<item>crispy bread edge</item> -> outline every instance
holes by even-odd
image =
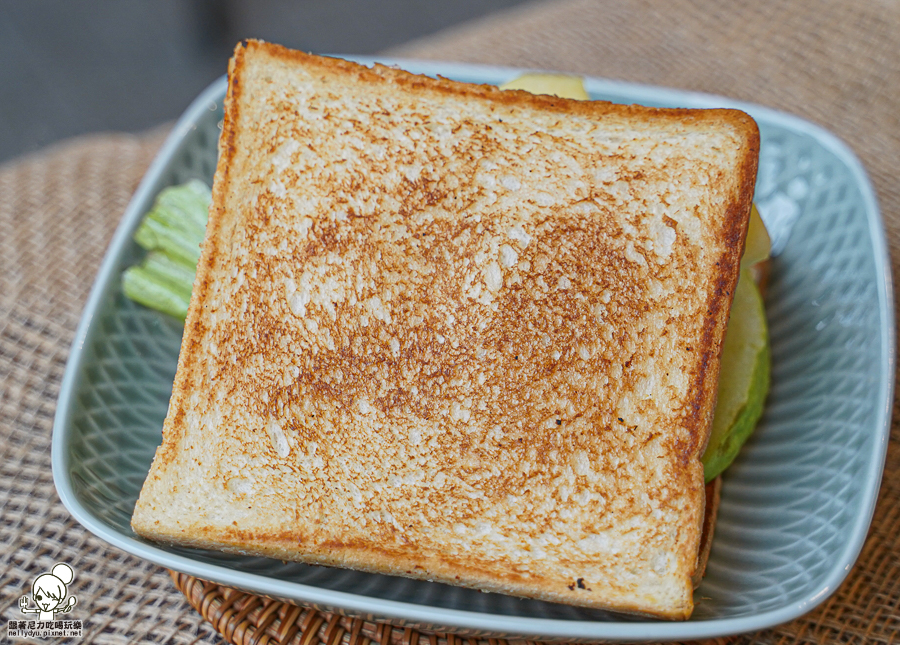
[[[174,537],[168,533],[154,533],[151,529],[144,536],[161,543],[179,547],[206,549],[250,557],[265,557],[285,561],[301,561],[307,564],[353,570],[383,575],[391,575],[467,588],[483,592],[495,593],[608,611],[629,615],[671,620],[687,620],[690,616],[693,607],[673,607],[669,611],[649,609],[646,603],[607,602],[586,593],[578,603],[573,597],[536,584],[519,584],[487,577],[481,569],[449,564],[439,558],[428,560],[406,560],[378,550],[364,547],[343,547],[335,554],[320,552],[297,559],[296,543],[288,539],[272,540],[264,537],[235,540],[235,533],[208,531],[199,536]]]
[[[700,548],[698,555],[697,564],[692,580],[694,590],[700,585],[704,576],[710,553],[721,499],[721,477],[717,477],[705,486],[706,502]]]
[[[455,95],[462,94],[489,99],[500,104],[529,106],[538,109],[576,115],[595,116],[603,114],[614,114],[652,118],[677,118],[688,124],[695,124],[720,122],[727,123],[744,134],[749,147],[758,154],[759,136],[757,124],[750,116],[740,110],[728,108],[698,109],[670,107],[652,107],[613,103],[608,101],[568,99],[549,95],[533,94],[523,90],[500,90],[496,85],[464,83],[438,76],[433,78],[377,63],[370,67],[342,59],[315,55],[258,40],[245,40],[237,46],[229,70],[229,80],[235,76],[232,71],[242,66],[245,50],[262,51],[271,58],[289,61],[330,72],[339,71],[356,75],[364,79],[386,79],[414,92],[419,87]],[[756,162],[754,158],[750,184],[750,197],[752,198],[756,172]]]
[[[746,149],[738,176],[738,191],[735,199],[726,206],[727,247],[717,263],[720,269],[715,288],[707,302],[707,311],[700,350],[701,356],[700,368],[694,376],[693,391],[697,393],[692,405],[691,426],[703,431],[692,433],[693,445],[679,446],[678,451],[684,468],[688,469],[690,463],[699,464],[700,479],[696,485],[703,488],[704,511],[700,516],[698,555],[694,572],[691,577],[695,589],[704,575],[719,503],[718,486],[706,487],[703,481],[703,468],[700,460],[707,446],[716,405],[721,353],[739,273],[740,262],[744,247],[757,174],[760,141],[758,126],[750,117],[739,111],[746,119],[747,127],[744,131]]]
[[[158,522],[152,518],[153,510],[144,503],[154,494],[153,489],[162,485],[162,474],[176,460],[179,446],[184,436],[185,419],[189,386],[204,332],[201,302],[205,301],[210,287],[213,264],[221,238],[225,209],[222,205],[230,183],[232,163],[235,153],[235,124],[230,105],[237,104],[243,90],[237,70],[242,67],[244,47],[242,42],[236,48],[228,70],[229,81],[225,101],[225,113],[222,130],[218,144],[218,160],[214,178],[205,239],[202,244],[181,344],[175,378],[162,433],[162,443],[157,449],[147,477],[135,506],[130,526],[139,535],[164,541],[157,528]]]

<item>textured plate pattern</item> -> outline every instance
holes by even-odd
[[[176,137],[139,192],[113,244],[87,310],[69,368],[55,428],[56,482],[64,501],[81,523],[119,546],[173,568],[285,598],[317,603],[326,591],[346,593],[329,596],[319,604],[353,609],[378,612],[377,599],[403,603],[384,613],[400,616],[414,607],[429,610],[436,624],[476,625],[474,618],[525,617],[521,628],[536,636],[643,637],[698,637],[766,626],[802,614],[831,593],[855,557],[867,528],[883,461],[884,425],[891,394],[893,333],[880,224],[866,183],[815,129],[794,128],[792,120],[749,108],[760,123],[763,140],[756,200],[781,253],[774,261],[766,301],[772,337],[772,389],[762,423],[725,478],[719,524],[706,577],[697,594],[697,608],[690,624],[677,626],[610,616],[601,612],[477,592],[411,580],[175,548],[164,549],[135,538],[129,526],[131,512],[158,443],[176,366],[181,327],[167,318],[126,301],[119,287],[119,272],[140,256],[129,235],[160,188],[194,177],[212,181],[224,83],[219,83],[185,116]],[[711,99],[593,81],[588,86],[596,98],[663,104],[714,104]],[[455,76],[482,82],[506,80],[500,73],[461,67]]]

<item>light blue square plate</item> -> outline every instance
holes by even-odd
[[[756,202],[771,231],[776,250],[766,300],[772,343],[772,387],[762,423],[724,479],[720,516],[706,577],[695,596],[697,606],[691,621],[679,623],[624,618],[597,611],[485,593],[419,581],[157,545],[137,537],[128,526],[132,510],[157,446],[173,380],[182,330],[180,324],[125,300],[120,289],[120,272],[142,256],[130,237],[160,189],[195,177],[212,182],[225,86],[224,78],[207,89],[187,110],[150,168],[125,213],[100,270],[76,334],[61,389],[51,445],[54,480],[63,503],[83,526],[116,547],[165,567],[260,594],[407,625],[540,639],[621,640],[697,639],[760,629],[793,619],[809,611],[835,591],[855,562],[870,524],[885,458],[894,383],[895,333],[888,253],[875,197],[861,165],[845,145],[819,127],[785,114],[716,97],[594,79],[585,82],[592,97],[616,102],[689,107],[738,107],[750,113],[760,124],[762,143]],[[387,60],[411,71],[482,83],[499,83],[516,76],[521,70]]]

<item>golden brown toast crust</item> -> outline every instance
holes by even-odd
[[[705,485],[705,504],[704,517],[697,563],[697,566],[692,577],[692,584],[695,589],[701,584],[709,559],[721,497],[721,475]]]
[[[229,70],[230,81],[210,216],[163,439],[132,519],[136,532],[156,540],[424,578],[542,599],[675,618],[689,617],[704,505],[702,454],[715,401],[718,359],[749,215],[759,141],[755,123],[741,112],[676,110],[573,101],[417,76],[380,66],[369,68],[249,40],[237,48]]]

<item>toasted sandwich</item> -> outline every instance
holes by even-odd
[[[531,598],[674,619],[690,616],[705,507],[703,455],[716,400],[720,353],[749,219],[760,141],[754,121],[741,111],[662,109],[555,98],[414,75],[395,69],[314,56],[251,40],[237,46],[232,62],[210,212],[162,441],[133,513],[135,532],[156,541],[431,580]]]

